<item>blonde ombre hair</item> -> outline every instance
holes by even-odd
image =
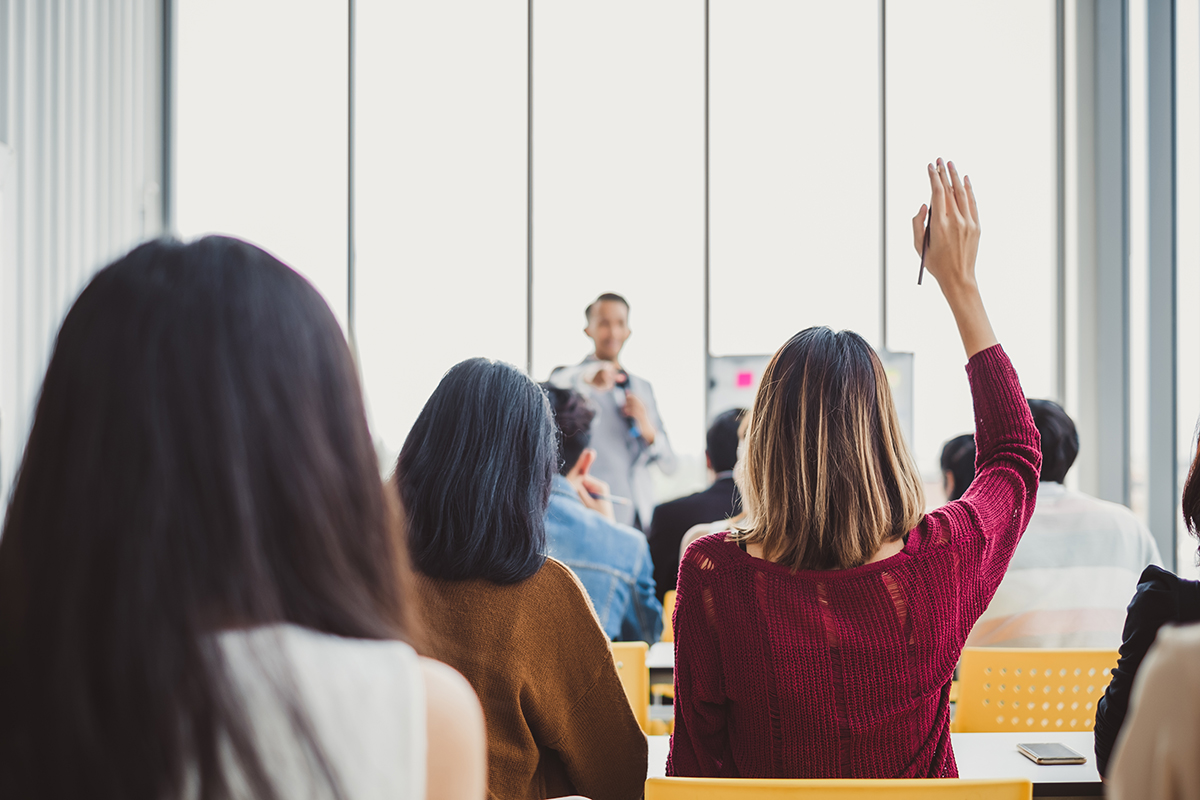
[[[866,563],[884,542],[900,539],[921,521],[924,511],[923,485],[901,432],[885,371],[875,351],[856,333],[814,326],[795,335],[774,355],[762,378],[751,414],[739,478],[748,519],[736,529],[734,537],[762,545],[766,559],[797,570],[847,569]]]

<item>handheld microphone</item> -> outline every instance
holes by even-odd
[[[627,399],[628,390],[630,381],[628,374],[623,370],[619,370],[615,384],[614,391],[618,393],[615,396],[619,408],[623,408]],[[640,438],[641,433],[636,421],[632,416],[625,416],[625,420],[629,429],[630,435],[634,438]]]

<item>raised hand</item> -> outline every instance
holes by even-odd
[[[936,279],[955,317],[968,357],[997,343],[981,299],[975,274],[975,264],[980,233],[979,215],[970,179],[961,180],[953,163],[945,164],[940,157],[935,164],[928,165],[931,193],[930,204],[922,206],[913,220],[914,248],[921,254],[927,220],[930,227],[929,245],[924,250],[924,266]]]
[[[600,514],[610,521],[614,521],[615,517],[610,488],[607,483],[589,474],[583,474],[580,478],[576,489],[581,502],[590,509]]]
[[[936,168],[933,164],[928,165],[931,193],[931,206],[922,205],[918,213],[913,219],[914,247],[921,255],[924,241],[926,217],[930,226],[929,246],[924,251],[925,265],[944,290],[963,284],[975,285],[974,269],[980,234],[979,215],[969,177],[961,180],[953,163],[944,164],[939,157]]]
[[[626,400],[621,412],[626,416],[634,419],[637,424],[643,440],[648,444],[653,444],[656,438],[656,431],[645,403],[637,396],[631,392],[627,391]]]

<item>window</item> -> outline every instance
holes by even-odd
[[[358,0],[356,7],[356,223],[355,314],[357,347],[377,446],[383,463],[393,461],[417,415],[445,372],[456,363],[474,355],[495,358],[526,367],[526,147],[527,19],[524,2],[509,0],[482,3]]]
[[[880,347],[880,84],[878,0],[815,4],[776,0],[714,0],[710,12],[710,133],[711,351],[715,355],[773,354],[793,333],[813,325],[852,329]]]
[[[592,350],[583,332],[585,306],[603,291],[619,292],[630,301],[632,335],[622,357],[624,367],[652,381],[663,424],[682,461],[669,496],[703,484],[704,401],[703,300],[704,191],[704,5],[684,0],[645,3],[628,0],[600,4],[578,0],[542,0],[534,3],[533,240],[534,279],[533,375],[543,381],[555,366],[576,363]]]
[[[916,285],[919,258],[914,251],[910,219],[929,196],[926,164],[941,156],[952,160],[975,184],[983,231],[976,273],[997,335],[1015,364],[1028,397],[1053,398],[1056,393],[1057,289],[1057,133],[1055,4],[1034,0],[1021,0],[1000,4],[925,0],[887,4],[887,309],[889,349],[914,352],[915,455],[926,480],[940,481],[938,462],[943,441],[973,429],[972,403],[963,366],[965,358],[952,316],[933,279]],[[971,69],[948,68],[947,59],[966,59]],[[943,46],[931,47],[931,30]]]
[[[228,233],[260,244],[313,281],[344,326],[347,318],[348,13],[346,3],[276,0],[246,3],[235,0],[178,0],[176,80],[176,226],[181,235],[188,238],[211,232]]]

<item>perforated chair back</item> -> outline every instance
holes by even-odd
[[[964,648],[959,667],[959,689],[952,729],[961,732],[1062,731],[1092,731],[1097,704],[1110,680],[1119,655],[1115,650],[1086,649]]]
[[[673,642],[673,613],[675,605],[676,590],[669,590],[665,593],[662,605],[663,607],[663,629],[661,641],[666,642]]]
[[[626,694],[638,723],[643,731],[647,730],[649,714],[649,671],[646,664],[647,644],[643,642],[613,642],[612,649],[616,668]]]
[[[646,781],[644,800],[777,800],[800,798],[804,800],[867,800],[872,797],[888,800],[923,800],[928,797],[937,800],[1031,800],[1033,783],[1026,779],[982,780],[934,779],[861,780],[855,779],[769,779],[651,778]]]

